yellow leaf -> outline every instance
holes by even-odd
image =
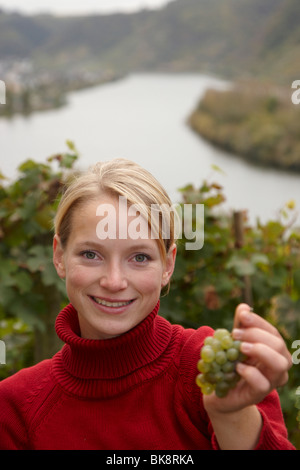
[[[287,202],[286,205],[287,208],[293,210],[295,208],[296,204],[294,200],[291,200]]]

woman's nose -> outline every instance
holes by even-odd
[[[110,291],[115,292],[125,289],[128,285],[127,280],[125,276],[124,269],[118,264],[114,263],[106,267],[100,278],[100,286]]]

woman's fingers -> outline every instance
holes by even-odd
[[[241,316],[245,311],[246,315],[247,313],[251,314],[251,307],[248,305],[244,303],[242,303],[238,305],[235,311],[234,322],[233,328],[238,328],[242,326],[241,321]]]
[[[249,306],[246,304],[240,304],[236,310],[233,333],[233,337],[242,341],[252,343],[260,343],[265,344],[284,356],[288,362],[287,369],[291,368],[292,364],[292,360],[290,352],[288,350],[284,340],[276,328],[267,321],[258,315],[251,312]]]
[[[254,327],[249,327],[242,329],[234,329],[232,333],[234,339],[242,341],[242,343],[248,343],[249,346],[242,344],[242,348],[250,347],[251,344],[259,344],[268,346],[270,349],[275,351],[281,355],[286,359],[288,370],[292,365],[292,361],[291,356],[282,337],[278,335],[271,333],[265,329]]]
[[[290,363],[289,358],[265,344],[259,343],[245,343],[247,342],[241,344],[241,351],[249,357],[251,365],[255,365],[266,377],[269,381],[273,387],[281,386],[287,381],[288,377],[287,371],[290,367]]]
[[[254,400],[256,402],[258,402],[272,390],[272,387],[269,380],[265,376],[257,367],[242,363],[237,364],[237,371],[239,374],[245,381],[253,392]]]
[[[237,308],[235,314],[234,327],[232,334],[234,338],[241,341],[241,350],[248,358],[246,363],[238,366],[241,372],[241,375],[249,385],[257,388],[258,392],[269,391],[274,388],[284,385],[288,379],[288,371],[292,365],[292,358],[282,337],[276,328],[260,316],[251,312],[250,307],[246,304],[240,304]]]
[[[234,324],[233,328],[244,328],[255,327],[263,329],[270,332],[272,334],[281,338],[281,336],[276,328],[267,321],[260,316],[250,310],[250,307],[245,304],[240,304],[237,308],[235,314]]]

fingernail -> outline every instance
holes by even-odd
[[[241,319],[243,322],[244,323],[250,324],[252,322],[253,318],[252,314],[250,313],[252,312],[246,311],[245,310],[241,312]]]
[[[251,350],[253,346],[253,344],[247,342],[243,342],[241,345],[241,350],[244,354],[248,354]]]
[[[243,331],[242,329],[234,328],[232,332],[232,334],[233,338],[237,340],[241,340],[243,335]]]

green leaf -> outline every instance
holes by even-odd
[[[11,313],[11,307],[16,297],[16,293],[14,288],[3,284],[4,283],[0,283],[0,304],[3,309],[4,313],[5,317],[6,316]]]
[[[187,184],[187,185],[183,187],[178,189],[178,191],[183,193],[186,192],[194,191],[194,186],[191,184]]]
[[[45,206],[44,208],[38,211],[35,215],[35,220],[41,228],[51,231],[53,223],[54,212],[52,208],[48,206]]]
[[[77,155],[69,154],[63,154],[60,162],[60,166],[66,168],[72,168],[72,167],[74,163],[77,159]]]
[[[21,294],[23,294],[27,292],[30,292],[33,286],[33,281],[31,277],[27,272],[23,271],[16,273],[14,277],[15,284]]]
[[[225,200],[224,196],[221,194],[217,194],[217,195],[206,198],[204,202],[205,206],[211,208],[224,202]]]
[[[45,324],[43,320],[42,314],[44,309],[43,306],[44,303],[42,298],[36,294],[34,298],[28,297],[16,297],[14,301],[12,306],[11,311],[15,316],[21,319],[24,323],[30,327],[36,328],[41,331],[45,331]]]
[[[226,175],[226,173],[217,165],[216,164],[212,164],[211,167],[213,170],[221,174]]]
[[[235,273],[239,276],[252,275],[255,273],[255,267],[252,263],[252,262],[246,259],[242,259],[237,257],[233,255],[226,265],[227,270],[228,269],[234,269]]]
[[[43,283],[45,286],[49,286],[54,285],[54,286],[61,285],[63,281],[59,277],[53,264],[52,261],[48,262],[46,267],[42,272],[42,279]]]
[[[8,180],[8,179],[0,170],[0,180]]]
[[[15,283],[14,276],[18,269],[17,265],[13,260],[5,259],[0,259],[0,276],[1,286],[8,286],[6,287],[13,286]]]
[[[76,153],[78,153],[78,152],[74,143],[74,142],[70,140],[66,140],[66,144],[70,150]]]
[[[46,246],[38,245],[33,247],[28,251],[28,252],[30,256],[27,261],[27,265],[30,271],[32,272],[43,271],[52,259],[52,247],[50,246]]]
[[[39,167],[39,164],[32,160],[33,159],[29,159],[23,163],[20,166],[19,164],[18,170],[23,173],[29,172]]]
[[[269,258],[264,254],[260,253],[256,253],[251,256],[251,262],[256,265],[269,265],[270,263]]]
[[[271,221],[266,224],[264,231],[265,235],[270,242],[276,241],[280,240],[285,230],[285,229],[279,222],[275,221]]]

